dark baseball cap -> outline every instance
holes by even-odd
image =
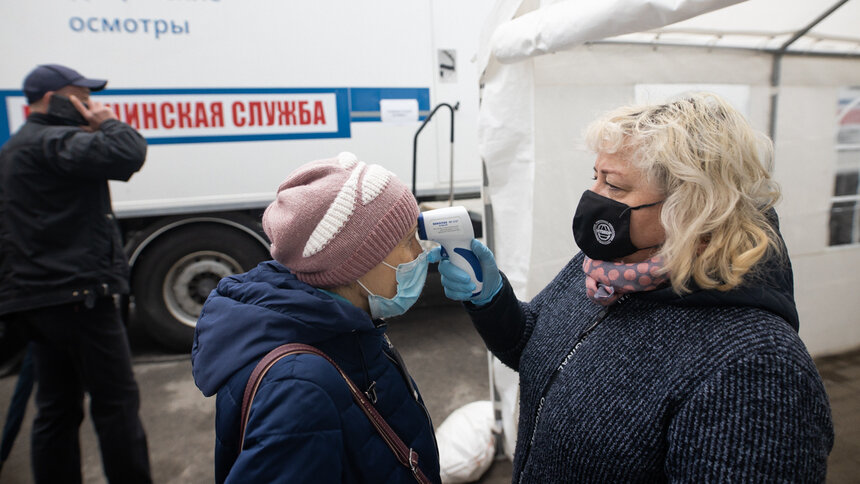
[[[23,90],[26,95],[29,104],[39,100],[49,91],[56,91],[66,86],[71,85],[88,88],[92,91],[98,91],[104,89],[108,80],[98,79],[88,79],[73,69],[57,64],[45,64],[37,67],[26,76],[23,85]]]

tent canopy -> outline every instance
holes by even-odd
[[[838,55],[860,55],[860,30],[856,27],[860,18],[860,0],[820,0],[810,1],[750,0],[735,5],[650,31],[617,36],[606,40],[610,41],[643,42],[655,44],[695,45],[711,47],[742,48],[771,51],[778,51],[788,42],[796,38],[786,49],[787,53]]]
[[[484,35],[490,45],[479,58],[480,68],[485,67],[490,49],[498,62],[507,63],[542,54],[563,50],[587,42],[623,42],[659,45],[685,45],[715,48],[742,48],[777,52],[783,49],[789,54],[841,55],[860,56],[860,31],[856,27],[860,14],[860,0],[812,0],[800,1],[770,0],[568,0],[555,2],[513,18],[508,13],[507,20],[497,17],[501,22],[487,26],[493,35]],[[521,12],[528,9],[529,0],[501,0],[496,12]]]

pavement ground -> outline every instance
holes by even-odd
[[[129,333],[134,357],[134,369],[141,392],[141,415],[148,438],[154,482],[160,484],[200,484],[214,482],[213,455],[215,398],[204,398],[192,381],[189,355],[167,353],[152,342],[132,323]],[[452,411],[472,401],[489,399],[488,363],[486,350],[461,307],[431,292],[408,314],[389,323],[389,337],[402,354],[410,371],[420,387],[434,424],[438,427]],[[827,483],[856,483],[860,474],[860,373],[860,349],[850,352],[816,360],[831,400],[836,439],[829,461]],[[0,475],[0,484],[31,484],[32,480],[29,465],[29,435],[34,409],[31,399],[23,427],[13,450]],[[87,417],[81,428],[82,468],[85,484],[106,483],[101,468],[101,461],[92,425]],[[487,484],[509,483],[511,479],[511,464],[506,458],[495,461],[479,482]],[[0,422],[4,421],[16,378],[0,378]]]

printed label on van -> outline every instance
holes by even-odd
[[[195,143],[213,143],[231,141],[251,141],[324,138],[347,138],[351,137],[350,122],[381,122],[380,105],[389,100],[416,100],[418,107],[418,122],[426,119],[430,108],[430,90],[426,88],[317,88],[203,89],[110,89],[92,94],[92,98],[108,105],[120,120],[127,123],[139,131],[150,144]],[[21,91],[0,91],[0,99],[5,99],[6,116],[0,115],[0,144],[5,143],[9,136],[21,127],[29,114],[27,100]]]
[[[94,94],[93,99],[104,103],[111,108],[119,119],[137,129],[151,144],[317,138],[339,138],[350,137],[347,95],[346,89],[284,90],[223,91],[191,90],[112,90],[102,94]],[[7,96],[6,101],[10,134],[17,130],[29,114],[29,108],[23,96]]]
[[[350,138],[350,122],[381,122],[380,104],[388,99],[415,100],[418,105],[418,120],[424,120],[429,111],[429,88],[260,88],[256,89],[111,89],[93,94],[92,98],[108,105],[120,120],[134,127],[152,144],[194,143],[325,138]],[[23,124],[30,111],[26,99],[20,91],[0,91],[0,98],[5,98],[6,116],[0,115],[0,145]]]

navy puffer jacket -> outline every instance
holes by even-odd
[[[354,401],[345,382],[330,364],[318,356],[304,354],[289,356],[276,363],[265,376],[253,402],[242,452],[238,453],[239,421],[244,388],[253,368],[265,354],[284,343],[306,343],[328,353],[361,389],[374,388],[377,399],[375,406],[408,447],[418,451],[421,469],[432,481],[439,482],[439,463],[432,423],[411,377],[385,334],[385,326],[345,300],[330,295],[298,280],[288,269],[271,260],[244,274],[224,278],[205,304],[196,328],[192,357],[193,376],[197,385],[206,397],[217,393],[215,461],[216,482],[313,482],[376,483],[415,482],[411,473],[401,465]]]

